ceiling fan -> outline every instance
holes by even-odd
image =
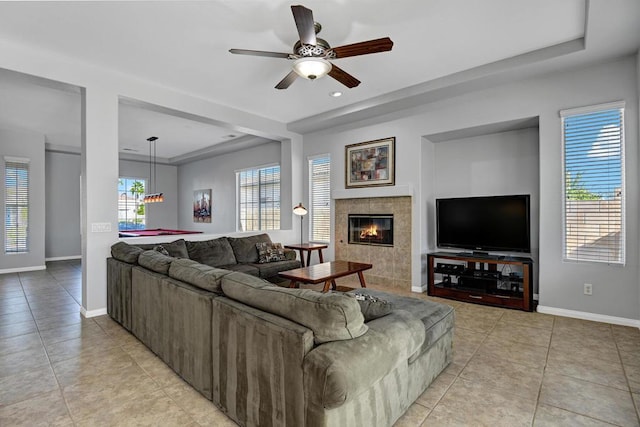
[[[229,53],[236,54],[280,58],[293,60],[293,70],[276,85],[275,89],[286,89],[300,76],[307,79],[312,80],[328,75],[349,88],[358,86],[360,81],[328,60],[388,51],[394,46],[392,40],[388,37],[351,44],[333,48],[324,40],[315,35],[321,31],[321,25],[314,21],[312,10],[300,5],[291,5],[293,15],[300,38],[293,48],[293,53],[286,53],[239,49],[230,49]]]

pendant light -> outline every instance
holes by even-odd
[[[147,193],[143,199],[143,203],[156,203],[163,202],[164,198],[163,193],[158,193],[156,190],[157,179],[156,170],[156,141],[159,137],[152,136],[147,139],[149,142],[149,188],[151,188],[151,181],[153,181],[153,193]]]

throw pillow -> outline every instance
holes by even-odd
[[[161,245],[157,245],[153,247],[153,250],[159,252],[164,255],[166,256],[170,256],[168,251]]]
[[[392,309],[392,304],[389,302],[371,295],[354,292],[355,293],[348,293],[347,295],[353,296],[359,304],[361,311],[366,322],[385,316],[391,313]]]
[[[276,243],[260,242],[255,244],[258,251],[258,263],[264,263],[282,261],[286,260],[286,257],[284,249],[281,243]]]

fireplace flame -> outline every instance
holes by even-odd
[[[363,239],[367,238],[376,237],[378,236],[377,229],[376,225],[371,225],[370,227],[362,230],[360,234],[360,238]]]

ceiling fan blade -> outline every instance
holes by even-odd
[[[316,45],[316,34],[314,24],[313,14],[311,10],[301,5],[292,5],[291,7],[296,25],[300,38],[300,43],[311,45]]]
[[[332,64],[332,68],[328,75],[344,85],[349,88],[357,87],[361,82],[357,79],[348,73],[336,66],[336,65]]]
[[[275,87],[277,89],[286,89],[295,81],[298,76],[296,72],[292,71],[280,81]]]
[[[393,48],[393,41],[388,37],[383,38],[336,47],[332,48],[332,50],[335,54],[337,58],[342,58],[355,56],[375,53],[389,51]]]
[[[230,49],[229,52],[233,54],[247,55],[256,56],[270,57],[279,58],[289,59],[290,54],[286,53],[275,52],[263,51],[254,50],[238,49]]]

